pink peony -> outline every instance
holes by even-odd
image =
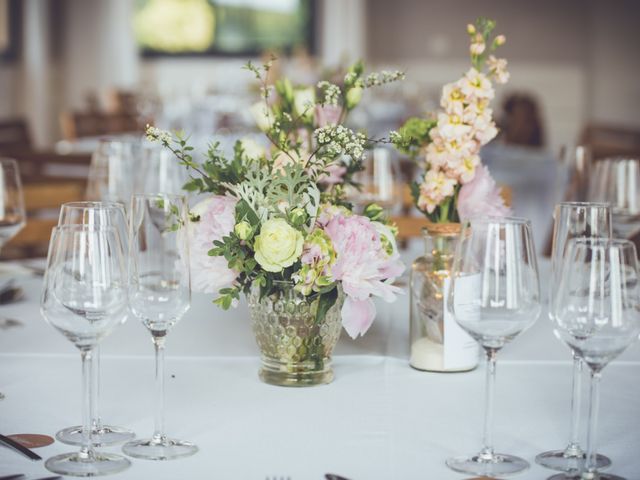
[[[500,190],[491,176],[486,166],[479,166],[476,170],[474,178],[469,182],[463,185],[459,191],[457,208],[460,218],[466,220],[482,216],[505,216],[509,214],[510,210],[505,204],[503,199],[500,194]]]
[[[342,111],[342,107],[335,105],[316,105],[315,110],[315,121],[316,127],[320,128],[325,126],[329,124],[336,124],[339,122]]]
[[[343,327],[352,338],[362,335],[367,331],[374,319],[376,310],[371,296],[378,296],[389,302],[393,301],[401,290],[390,283],[405,269],[396,250],[389,254],[384,250],[379,233],[374,223],[365,217],[357,215],[346,217],[339,214],[331,219],[324,230],[331,240],[337,255],[336,261],[332,268],[331,273],[334,280],[341,281],[346,297],[342,312]]]
[[[229,285],[236,279],[238,273],[228,268],[227,260],[221,256],[209,256],[208,251],[212,249],[214,240],[220,240],[232,232],[235,224],[235,207],[237,200],[228,196],[214,195],[197,204],[191,210],[191,214],[200,217],[198,222],[189,221],[191,277],[193,291],[205,293],[217,293],[219,289]]]

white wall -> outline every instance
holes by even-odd
[[[588,66],[589,86],[589,117],[597,121],[639,128],[640,125],[640,2],[633,0],[621,0],[602,2],[593,0],[592,5],[590,23],[590,32],[588,44],[592,55]]]

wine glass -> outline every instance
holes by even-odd
[[[101,201],[113,201],[122,203],[127,207],[130,198],[134,190],[135,180],[137,176],[137,166],[135,160],[138,147],[136,141],[123,139],[119,140],[111,139],[102,139],[99,143],[97,150],[93,153],[89,170],[86,196],[88,200]]]
[[[491,217],[474,219],[464,225],[453,262],[451,284],[447,299],[447,308],[460,326],[476,340],[485,351],[487,360],[483,447],[477,455],[452,457],[446,460],[447,467],[458,472],[477,475],[497,476],[517,473],[527,469],[529,465],[527,461],[515,456],[494,452],[492,430],[496,359],[498,351],[534,323],[540,315],[541,308],[538,269],[530,222],[524,219],[508,217],[501,218]]]
[[[21,180],[18,166],[16,161],[12,159],[0,158],[0,249],[23,228],[26,223],[26,218],[23,195]],[[4,398],[4,394],[0,393],[0,400]]]
[[[135,193],[158,193],[181,194],[183,186],[189,178],[185,174],[186,170],[180,166],[173,153],[161,146],[153,144],[144,147],[135,189]]]
[[[634,244],[626,240],[615,240],[596,238],[579,238],[570,241],[561,271],[561,279],[555,301],[552,305],[556,336],[577,354],[589,366],[591,377],[589,418],[586,459],[580,473],[582,479],[625,480],[616,475],[599,473],[596,455],[596,428],[598,419],[599,387],[602,370],[638,338],[640,331],[640,322],[637,256]],[[550,480],[566,479],[565,473],[553,476]]]
[[[127,229],[125,212],[122,204],[115,202],[86,202],[70,202],[63,204],[60,211],[58,225],[86,225],[94,229],[114,228],[118,233],[124,255],[128,252],[127,243]],[[106,446],[126,442],[136,436],[132,431],[123,427],[107,425],[102,423],[99,412],[100,384],[100,348],[97,344],[93,351],[92,360],[93,371],[92,400],[92,441],[94,446]],[[61,442],[73,445],[82,445],[82,426],[72,426],[64,429],[56,433],[56,438]]]
[[[0,249],[24,227],[26,223],[26,217],[22,186],[18,165],[14,159],[0,158]]]
[[[588,145],[562,145],[560,152],[560,161],[568,173],[568,183],[566,190],[562,194],[567,201],[586,201],[588,192],[589,181],[592,165],[592,152]]]
[[[156,370],[156,396],[155,429],[152,438],[131,441],[124,445],[123,451],[132,457],[156,460],[172,459],[196,454],[198,448],[192,443],[167,437],[164,430],[164,350],[166,337],[170,330],[190,308],[191,295],[187,222],[187,204],[184,196],[164,194],[137,194],[132,197],[130,216],[129,292],[130,310],[150,331],[155,348]]]
[[[389,149],[382,147],[377,147],[368,153],[363,161],[363,170],[354,175],[354,180],[360,184],[361,190],[353,193],[352,196],[354,202],[363,208],[370,203],[376,203],[384,208],[390,213],[399,203],[401,199],[401,191],[398,168],[392,157]]]
[[[615,237],[631,239],[640,231],[640,160],[629,158],[614,158],[597,161],[589,186],[589,199],[593,201],[609,203],[612,209],[613,231]]]
[[[54,456],[46,461],[45,468],[60,475],[85,476],[103,475],[120,472],[130,466],[130,461],[120,455],[95,451],[91,434],[91,421],[92,349],[126,317],[127,307],[126,269],[120,240],[115,229],[80,225],[65,225],[54,228],[51,238],[41,301],[41,312],[46,321],[73,343],[80,350],[82,362],[82,386],[83,396],[82,417],[83,418],[81,451]]]
[[[557,205],[554,212],[554,223],[551,258],[552,264],[552,270],[549,293],[549,306],[553,305],[560,282],[562,262],[566,255],[566,250],[569,240],[576,238],[611,238],[612,223],[610,205],[603,203],[571,202],[564,202]],[[584,464],[585,454],[579,443],[579,423],[581,408],[582,362],[577,352],[573,351],[573,366],[570,435],[570,439],[565,449],[561,450],[546,451],[536,456],[535,461],[544,467],[565,472],[569,474],[577,474]],[[597,455],[598,468],[603,468],[611,464],[610,460],[606,456]],[[553,309],[549,308],[549,318],[553,321]]]

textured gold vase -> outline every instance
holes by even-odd
[[[318,304],[317,297],[312,300],[295,291],[291,282],[277,282],[276,292],[260,299],[259,288],[254,285],[248,297],[249,310],[256,341],[261,351],[262,365],[259,375],[262,381],[272,385],[302,387],[330,383],[334,377],[331,361],[332,354],[341,332],[341,312],[344,296],[340,287],[338,297],[335,303],[322,318],[316,319]]]

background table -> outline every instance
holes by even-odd
[[[195,442],[201,449],[194,457],[167,462],[133,460],[133,467],[113,479],[263,479],[267,476],[289,476],[293,480],[321,480],[328,471],[356,480],[463,479],[443,464],[448,455],[474,453],[480,448],[482,423],[484,366],[468,373],[442,374],[419,372],[408,367],[408,294],[392,305],[378,303],[378,318],[365,337],[354,341],[343,335],[338,345],[334,362],[336,378],[331,385],[301,389],[282,388],[263,384],[258,379],[259,360],[244,304],[228,312],[219,311],[208,296],[195,294],[192,308],[167,339],[167,433]],[[20,278],[28,296],[25,301],[0,307],[0,315],[19,319],[25,325],[0,331],[0,389],[7,397],[0,402],[0,433],[55,433],[58,429],[80,422],[80,359],[74,347],[42,319],[38,308],[41,278]],[[531,469],[517,478],[542,480],[552,473],[532,463],[536,454],[544,450],[563,447],[567,441],[571,366],[568,349],[555,339],[545,313],[535,325],[500,353],[498,365],[495,434],[496,451],[520,455],[532,462]],[[139,436],[149,436],[153,427],[153,349],[148,332],[133,318],[103,342],[102,418],[108,423],[131,427]],[[640,382],[640,349],[636,343],[604,371],[599,436],[600,451],[610,456],[615,466],[610,471],[634,479],[640,478]],[[29,473],[35,478],[45,475],[43,462],[34,463],[0,447],[0,474]],[[57,442],[38,451],[44,458],[73,449]],[[541,262],[541,286],[546,289],[548,264]]]

